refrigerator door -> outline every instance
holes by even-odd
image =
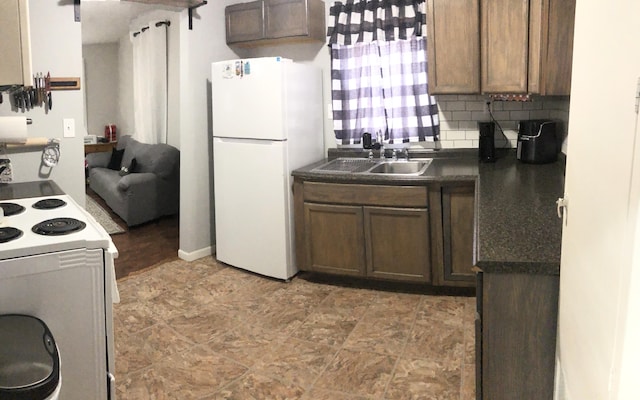
[[[286,142],[274,141],[214,138],[214,179],[215,203],[216,258],[225,263],[271,277],[282,279],[287,279],[295,274],[292,259],[292,252],[290,224],[290,193],[287,169]]]
[[[286,130],[284,124],[284,69],[289,60],[278,57],[241,60],[230,60],[212,64],[212,85],[213,137],[224,137],[273,140],[284,140],[286,136]]]

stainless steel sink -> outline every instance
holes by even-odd
[[[378,161],[374,160],[358,158],[338,158],[313,169],[312,172],[339,173],[358,173],[367,171],[373,166],[377,165]]]
[[[367,171],[368,173],[381,174],[415,175],[421,175],[428,167],[431,161],[430,159],[428,160],[404,161],[383,161]]]
[[[403,175],[420,175],[425,172],[432,160],[431,159],[409,160],[387,160],[373,159],[351,158],[339,158],[321,165],[313,169],[312,172],[332,173],[384,174]]]

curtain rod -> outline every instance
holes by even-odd
[[[170,26],[170,21],[166,20],[164,21],[160,21],[155,23],[155,27],[159,27],[163,25]],[[135,32],[133,33],[133,37],[137,37],[139,35],[149,29],[149,26],[144,26],[146,27],[141,28],[141,31]]]

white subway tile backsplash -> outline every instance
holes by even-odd
[[[482,121],[487,120],[487,122],[490,118],[490,114],[488,112],[484,112],[484,110],[479,110],[481,111],[473,111],[472,114],[472,119],[475,121]]]
[[[522,102],[517,102],[513,101],[515,102],[502,102],[503,104],[503,110],[508,111],[513,111],[522,110],[523,108]]]
[[[446,133],[446,140],[462,140],[466,138],[466,134],[465,131],[449,131],[447,132]]]
[[[441,148],[446,149],[454,148],[455,141],[443,140],[439,142],[441,143],[440,144]]]
[[[484,100],[485,97],[480,95],[458,95],[457,98],[458,100],[469,101],[479,101]]]
[[[471,111],[483,111],[485,106],[485,102],[483,101],[468,101],[464,104],[466,104],[466,110]]]
[[[480,95],[438,95],[437,99],[439,107],[440,129],[440,147],[445,148],[477,148],[479,144],[478,121],[484,121],[489,118],[489,114],[484,112],[484,107],[488,97]],[[569,98],[559,98],[535,97],[532,102],[512,102],[492,101],[490,106],[494,117],[504,132],[504,135],[497,126],[495,133],[495,142],[496,148],[509,147],[517,147],[517,137],[518,121],[528,119],[539,119],[550,118],[564,121],[560,128],[564,131],[568,121],[569,109]]]
[[[512,120],[525,120],[530,119],[530,115],[532,113],[529,111],[510,111],[509,119]]]
[[[453,111],[452,114],[452,118],[456,120],[471,120],[472,114],[470,111]]]
[[[541,102],[532,101],[530,102],[524,102],[523,105],[523,110],[539,110],[543,108],[543,103]]]
[[[471,140],[457,140],[455,141],[454,142],[454,148],[472,148],[473,146],[473,141]]]
[[[463,101],[445,101],[447,102],[440,103],[439,102],[441,111],[442,110],[449,111],[464,111],[465,109],[465,102]]]
[[[460,120],[458,129],[461,130],[477,130],[478,128],[477,121],[474,117],[474,120],[468,121],[461,121]]]

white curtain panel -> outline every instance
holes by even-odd
[[[134,103],[134,112],[135,130],[133,135],[138,141],[151,144],[166,143],[167,133],[167,32],[166,25],[155,26],[155,23],[150,23],[148,28],[136,35],[132,35],[133,51]]]

